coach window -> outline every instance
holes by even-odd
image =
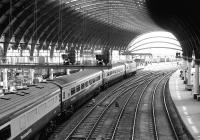
[[[85,85],[83,82],[81,85],[81,89],[84,89]]]
[[[85,82],[85,87],[89,86],[88,85],[88,81]]]
[[[71,94],[72,96],[75,92],[75,87],[71,88]]]
[[[76,86],[76,92],[79,92],[80,90],[80,85]]]
[[[95,83],[95,78],[93,78],[92,81],[92,83]]]
[[[89,80],[90,85],[94,82],[91,80],[93,79]]]
[[[10,125],[7,126],[0,130],[0,139],[4,140],[8,140],[6,139],[10,138],[11,134],[10,127]]]

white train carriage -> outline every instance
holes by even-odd
[[[55,83],[61,87],[62,91],[62,107],[65,113],[70,112],[75,108],[77,108],[87,100],[89,99],[97,93],[102,85],[102,71],[98,70],[85,70],[74,74],[68,75],[58,78],[54,79],[54,83]]]
[[[137,69],[136,63],[134,60],[133,62],[129,62],[125,63],[126,69],[126,76],[130,76],[136,73]]]
[[[123,79],[123,78],[125,74],[125,64],[121,63],[116,63],[118,64],[114,64],[111,69],[103,70],[103,82],[105,87],[106,87],[111,84],[115,83],[120,80]]]
[[[34,135],[35,134],[45,126],[46,126],[49,121],[59,114],[61,108],[60,107],[60,96],[59,98],[60,91],[59,87],[51,83],[44,83],[36,86],[30,87],[29,88],[29,89],[24,90],[20,90],[15,93],[5,95],[0,97],[0,139],[3,140],[12,140],[10,139],[18,140],[27,139]]]

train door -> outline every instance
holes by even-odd
[[[0,139],[2,140],[6,140],[10,138],[11,136],[11,131],[10,127],[11,129],[10,125],[8,125],[2,128],[0,126]]]

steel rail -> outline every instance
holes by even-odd
[[[168,119],[172,128],[174,135],[176,140],[179,140],[179,138],[174,125],[172,121],[172,118],[171,117],[167,106],[165,93],[167,82],[169,81],[169,77],[167,81],[166,79],[166,82],[164,84],[163,93],[162,91],[163,96],[163,100],[165,108],[166,113],[168,117]]]
[[[110,102],[110,103],[100,115],[100,117],[98,119],[89,133],[86,139],[87,140],[91,139],[90,138],[90,137],[94,131],[96,127],[105,113],[114,102],[114,100],[115,102],[117,98],[121,97],[121,95],[125,93],[134,88],[136,88],[137,88],[145,82],[150,81],[148,80],[150,79],[146,80],[142,82],[141,82],[137,85],[133,87],[132,88],[129,84],[129,88],[128,88],[124,91],[118,94],[119,95]],[[155,77],[151,77],[154,79],[155,79]],[[133,90],[135,91],[137,89]]]
[[[125,108],[127,105],[129,101],[134,94],[136,90],[137,90],[140,85],[138,85],[132,93],[131,95],[130,93],[130,95],[123,106],[121,111],[120,112],[119,116],[118,117],[117,122],[114,128],[113,134],[112,135],[111,140],[114,140],[117,129],[118,126],[122,117],[123,112],[124,114]]]
[[[128,83],[132,80],[128,80],[125,84],[121,84],[120,86],[115,88],[112,92],[109,93],[111,94],[109,94],[102,99],[92,108],[91,108],[90,112],[89,110],[88,113],[82,118],[83,119],[79,121],[79,122],[74,128],[68,135],[65,139],[66,140],[70,139],[70,138],[77,129],[81,124],[91,113],[98,105],[99,104],[105,100],[115,92],[118,92],[119,91],[119,87],[121,87],[127,83]],[[142,79],[139,79],[135,81],[131,84],[134,84]],[[117,97],[113,98],[116,99],[117,99]],[[145,74],[144,78],[146,76]],[[130,84],[129,85],[130,87]]]
[[[151,105],[152,109],[153,123],[154,129],[155,139],[158,140],[159,140],[158,129],[157,128],[156,121],[155,106],[155,100],[156,90],[158,89],[159,85],[161,82],[162,81],[167,79],[165,78],[168,78],[170,74],[171,76],[171,73],[169,73],[166,75],[161,79],[160,79],[154,89],[152,96]]]
[[[136,106],[136,110],[134,114],[134,119],[133,123],[132,132],[131,140],[134,140],[135,134],[136,121],[138,113],[139,106],[143,95],[144,95],[145,91],[149,85],[154,81],[152,80],[154,80],[158,77],[156,77],[150,81],[144,88],[142,92],[143,93],[141,93]]]

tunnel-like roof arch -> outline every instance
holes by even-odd
[[[171,54],[173,49],[175,55],[175,52],[182,52],[181,44],[179,42],[174,35],[168,32],[158,31],[156,32],[151,32],[140,35],[130,42],[130,43],[127,48],[126,53],[127,51],[130,52],[141,53],[142,51],[146,52],[150,52],[149,51],[153,53],[158,52],[156,49],[166,51],[164,50],[169,49],[172,51],[168,52]],[[160,52],[161,54],[163,53],[161,52]]]
[[[156,0],[147,0],[147,8],[149,12],[152,19],[159,25],[163,28],[173,33],[180,42],[183,48],[183,55],[191,57],[192,55],[192,51],[194,50],[195,56],[198,60],[200,57],[200,52],[199,48],[200,42],[200,26],[199,5],[197,0],[190,0],[192,1],[184,0],[179,1],[177,0],[162,0],[164,1]]]
[[[189,2],[185,0],[180,1],[176,0],[0,0],[0,44],[3,45],[3,54],[5,57],[8,48],[16,49],[21,48],[30,50],[30,55],[33,55],[34,49],[51,49],[52,57],[54,49],[69,50],[70,46],[74,46],[78,49],[89,49],[93,48],[116,49],[123,50],[127,49],[129,42],[139,35],[152,31],[165,30],[172,32],[180,42],[181,46],[183,49],[184,55],[190,56],[194,50],[196,58],[200,59],[200,53],[199,49],[200,43],[200,24],[199,9],[197,1],[193,0]]]
[[[32,56],[35,49],[46,49],[50,48],[55,49],[65,49],[71,45],[69,44],[75,44],[80,48],[86,45],[85,49],[89,49],[92,47],[98,46],[109,49],[126,49],[126,48],[131,40],[138,35],[145,32],[160,29],[148,15],[148,13],[145,0],[137,0],[133,1],[129,0],[27,0],[4,0],[0,2],[1,13],[0,14],[0,35],[3,39],[2,41],[4,48],[4,55],[6,55],[7,49],[10,45],[14,50],[20,47],[23,49],[29,49]]]

